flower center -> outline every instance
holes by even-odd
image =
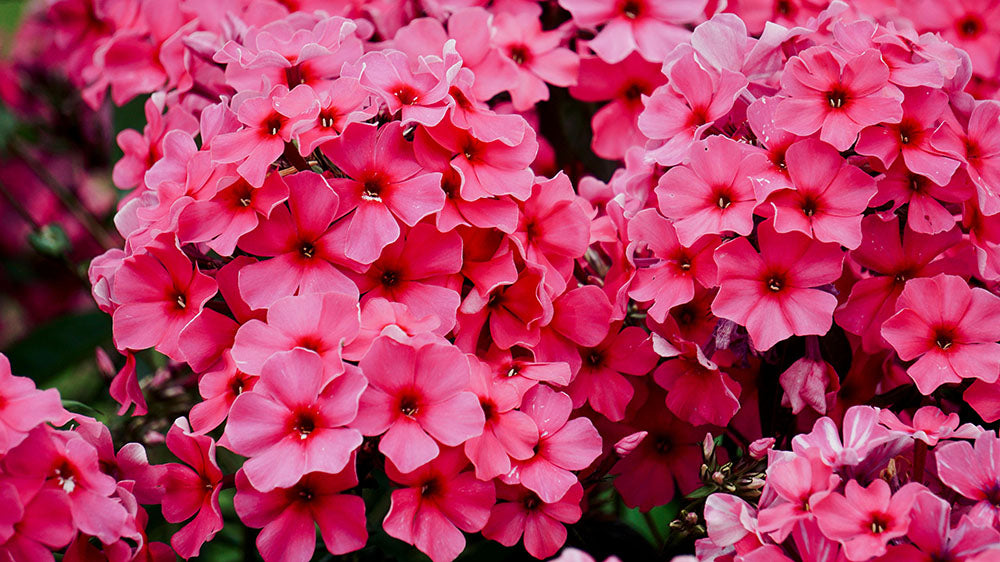
[[[623,4],[622,11],[623,15],[627,18],[633,20],[637,19],[642,14],[642,4],[637,0],[628,0]]]
[[[270,136],[277,136],[279,133],[283,125],[283,119],[279,114],[275,114],[268,118],[265,124],[265,128]]]
[[[487,422],[494,420],[497,416],[497,411],[496,406],[494,402],[488,399],[480,399],[480,404]]]
[[[983,30],[982,22],[975,16],[970,14],[957,22],[959,34],[965,37],[974,37],[980,34]]]
[[[840,109],[847,103],[848,99],[847,93],[841,88],[837,87],[830,91],[826,95],[829,106],[834,109]]]
[[[186,309],[187,303],[184,294],[179,293],[176,295],[175,302],[176,307],[178,310],[182,310]]]
[[[817,202],[813,199],[808,197],[803,200],[802,205],[802,211],[806,217],[812,217],[816,213],[817,209]]]
[[[310,259],[314,257],[315,253],[315,248],[313,244],[309,242],[302,242],[299,248],[299,253],[303,258]]]
[[[400,399],[399,406],[399,410],[405,417],[413,418],[419,411],[419,405],[416,397],[409,395],[405,395]]]
[[[384,287],[392,287],[398,284],[400,280],[400,277],[398,273],[394,271],[386,270],[388,271],[384,271],[381,277],[381,282]]]
[[[529,49],[524,44],[520,44],[516,45],[512,45],[509,49],[509,57],[518,65],[522,65],[530,60],[531,54]]]
[[[319,118],[320,124],[322,128],[334,128],[338,114],[335,109],[332,108],[327,110],[320,114]]]
[[[949,335],[943,334],[938,334],[935,339],[935,345],[942,350],[948,350],[953,344],[953,340]]]
[[[434,496],[438,494],[441,490],[441,485],[435,477],[423,483],[420,489],[421,496],[425,498]]]
[[[58,486],[62,488],[67,493],[72,493],[75,488],[75,473],[72,467],[67,462],[63,462],[60,466],[55,469],[54,473],[54,477]]]
[[[540,499],[535,493],[530,493],[524,497],[522,501],[522,505],[526,511],[533,511],[540,507],[542,503]]]
[[[778,0],[775,5],[775,13],[783,16],[787,16],[793,12],[793,7],[792,3],[788,0]]]
[[[406,105],[412,105],[416,103],[419,97],[417,91],[409,85],[402,84],[397,86],[391,93],[398,99],[401,104]]]
[[[881,514],[878,514],[873,517],[870,527],[872,533],[876,534],[880,534],[886,531],[889,526],[889,522],[886,516]]]
[[[310,413],[302,412],[297,415],[294,419],[291,429],[293,433],[298,434],[299,440],[306,440],[312,432],[316,429],[315,421]]]
[[[300,486],[298,490],[297,494],[301,501],[310,502],[314,499],[315,495],[313,491],[309,488],[304,486]]]
[[[773,275],[767,278],[766,284],[767,288],[772,292],[776,293],[782,290],[784,286],[784,279],[777,275]]]
[[[660,436],[655,439],[654,444],[654,450],[658,453],[662,455],[669,453],[672,449],[672,443],[666,436]]]
[[[601,352],[597,350],[593,350],[587,356],[586,360],[588,365],[592,367],[597,367],[603,364],[604,360],[604,356]]]
[[[724,194],[720,194],[715,204],[719,207],[717,208],[725,210],[732,204],[732,201],[728,195]]]
[[[382,201],[381,195],[387,186],[387,182],[384,177],[376,174],[364,179],[363,184],[362,199],[369,201]]]

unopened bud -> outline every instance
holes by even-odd
[[[708,464],[713,457],[715,449],[715,444],[714,439],[711,433],[707,433],[703,441],[703,449],[702,447],[703,458]]]
[[[649,433],[645,431],[639,431],[623,438],[614,444],[614,449],[617,456],[624,458],[636,449],[643,440]]]
[[[772,449],[776,441],[773,437],[766,437],[764,438],[758,439],[751,443],[748,448],[749,455],[753,458],[759,460],[765,458],[769,450]]]
[[[722,485],[725,481],[725,476],[722,472],[716,471],[711,475],[711,479],[714,483],[718,485]]]

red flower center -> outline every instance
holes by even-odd
[[[385,177],[377,173],[373,173],[362,180],[363,189],[361,197],[365,200],[370,201],[382,201],[381,196],[388,186],[388,182]]]
[[[638,0],[626,0],[622,6],[622,12],[625,17],[632,20],[637,19],[641,14],[643,10],[643,4]]]
[[[831,109],[841,109],[848,103],[849,99],[848,93],[840,86],[837,86],[826,93],[827,100]]]
[[[404,84],[399,84],[391,92],[399,101],[402,105],[411,105],[416,103],[419,97],[418,92],[411,86]]]
[[[279,114],[274,113],[264,122],[264,128],[266,133],[271,136],[278,136],[285,122],[285,118]]]
[[[779,274],[772,274],[766,278],[765,283],[768,290],[775,293],[780,292],[785,286],[786,282],[783,276]]]
[[[526,45],[520,44],[509,46],[509,57],[519,66],[531,61],[531,52]]]
[[[539,508],[542,504],[541,500],[536,494],[529,492],[522,500],[522,505],[526,511],[533,511]]]
[[[400,413],[407,417],[412,418],[419,412],[419,401],[417,397],[408,393],[400,397],[398,409],[399,408]]]
[[[443,490],[441,484],[437,478],[431,478],[423,483],[423,484],[420,488],[420,493],[423,498],[429,498],[440,494]]]
[[[481,398],[480,403],[482,409],[487,423],[491,421],[496,419],[497,415],[497,408],[495,404],[492,400]]]
[[[316,423],[312,412],[302,411],[293,416],[290,428],[290,432],[298,435],[299,440],[304,440],[308,438],[311,433],[316,430]]]
[[[969,14],[957,21],[956,24],[957,30],[960,35],[967,38],[973,38],[979,35],[984,29],[983,22],[975,14]]]
[[[389,270],[383,272],[381,278],[381,282],[384,287],[390,288],[396,286],[400,280],[400,276],[398,272]]]
[[[320,113],[319,118],[320,126],[323,128],[334,128],[337,120],[339,116],[339,112],[334,108],[329,108]]]
[[[314,257],[315,253],[315,248],[313,244],[309,242],[301,242],[299,249],[299,253],[302,257],[306,259],[310,259]]]
[[[891,523],[891,519],[885,514],[877,514],[873,516],[870,526],[870,528],[873,534],[881,534],[887,530]]]

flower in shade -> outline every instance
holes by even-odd
[[[827,495],[812,507],[819,527],[827,537],[838,541],[843,545],[845,557],[853,561],[867,560],[874,556],[879,556],[885,553],[889,541],[906,534],[911,518],[911,509],[918,494],[927,489],[919,483],[908,483],[893,494],[888,483],[880,479],[876,479],[866,487],[862,487],[856,480],[848,480],[844,494],[834,492]]]
[[[521,486],[511,486],[500,484],[497,491],[498,499],[507,500],[497,504],[492,511],[489,520],[483,530],[483,536],[507,546],[513,546],[523,537],[525,549],[533,556],[542,559],[554,555],[565,542],[567,535],[565,524],[574,523],[580,519],[582,512],[580,504],[583,494],[583,487],[577,483],[557,502],[545,503],[533,492]]]
[[[481,530],[488,521],[491,508],[495,502],[495,492],[493,482],[477,480],[472,471],[464,470],[470,464],[460,449],[444,449],[435,459],[411,472],[403,473],[392,463],[386,464],[386,474],[391,480],[405,486],[392,492],[390,509],[383,522],[386,533],[415,546],[430,557],[433,562],[450,562],[464,550],[466,542],[462,531],[471,533]]]
[[[1000,440],[993,431],[983,431],[976,438],[974,447],[965,441],[958,441],[942,444],[935,448],[935,456],[939,477],[943,483],[966,498],[977,502],[967,514],[982,525],[993,527],[1000,521],[1000,455]]]

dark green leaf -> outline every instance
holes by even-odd
[[[55,377],[63,371],[92,356],[96,347],[111,340],[111,318],[103,312],[95,311],[84,314],[59,317],[41,326],[25,337],[8,348],[5,352],[11,363],[14,375],[31,377],[40,386],[46,386]]]

